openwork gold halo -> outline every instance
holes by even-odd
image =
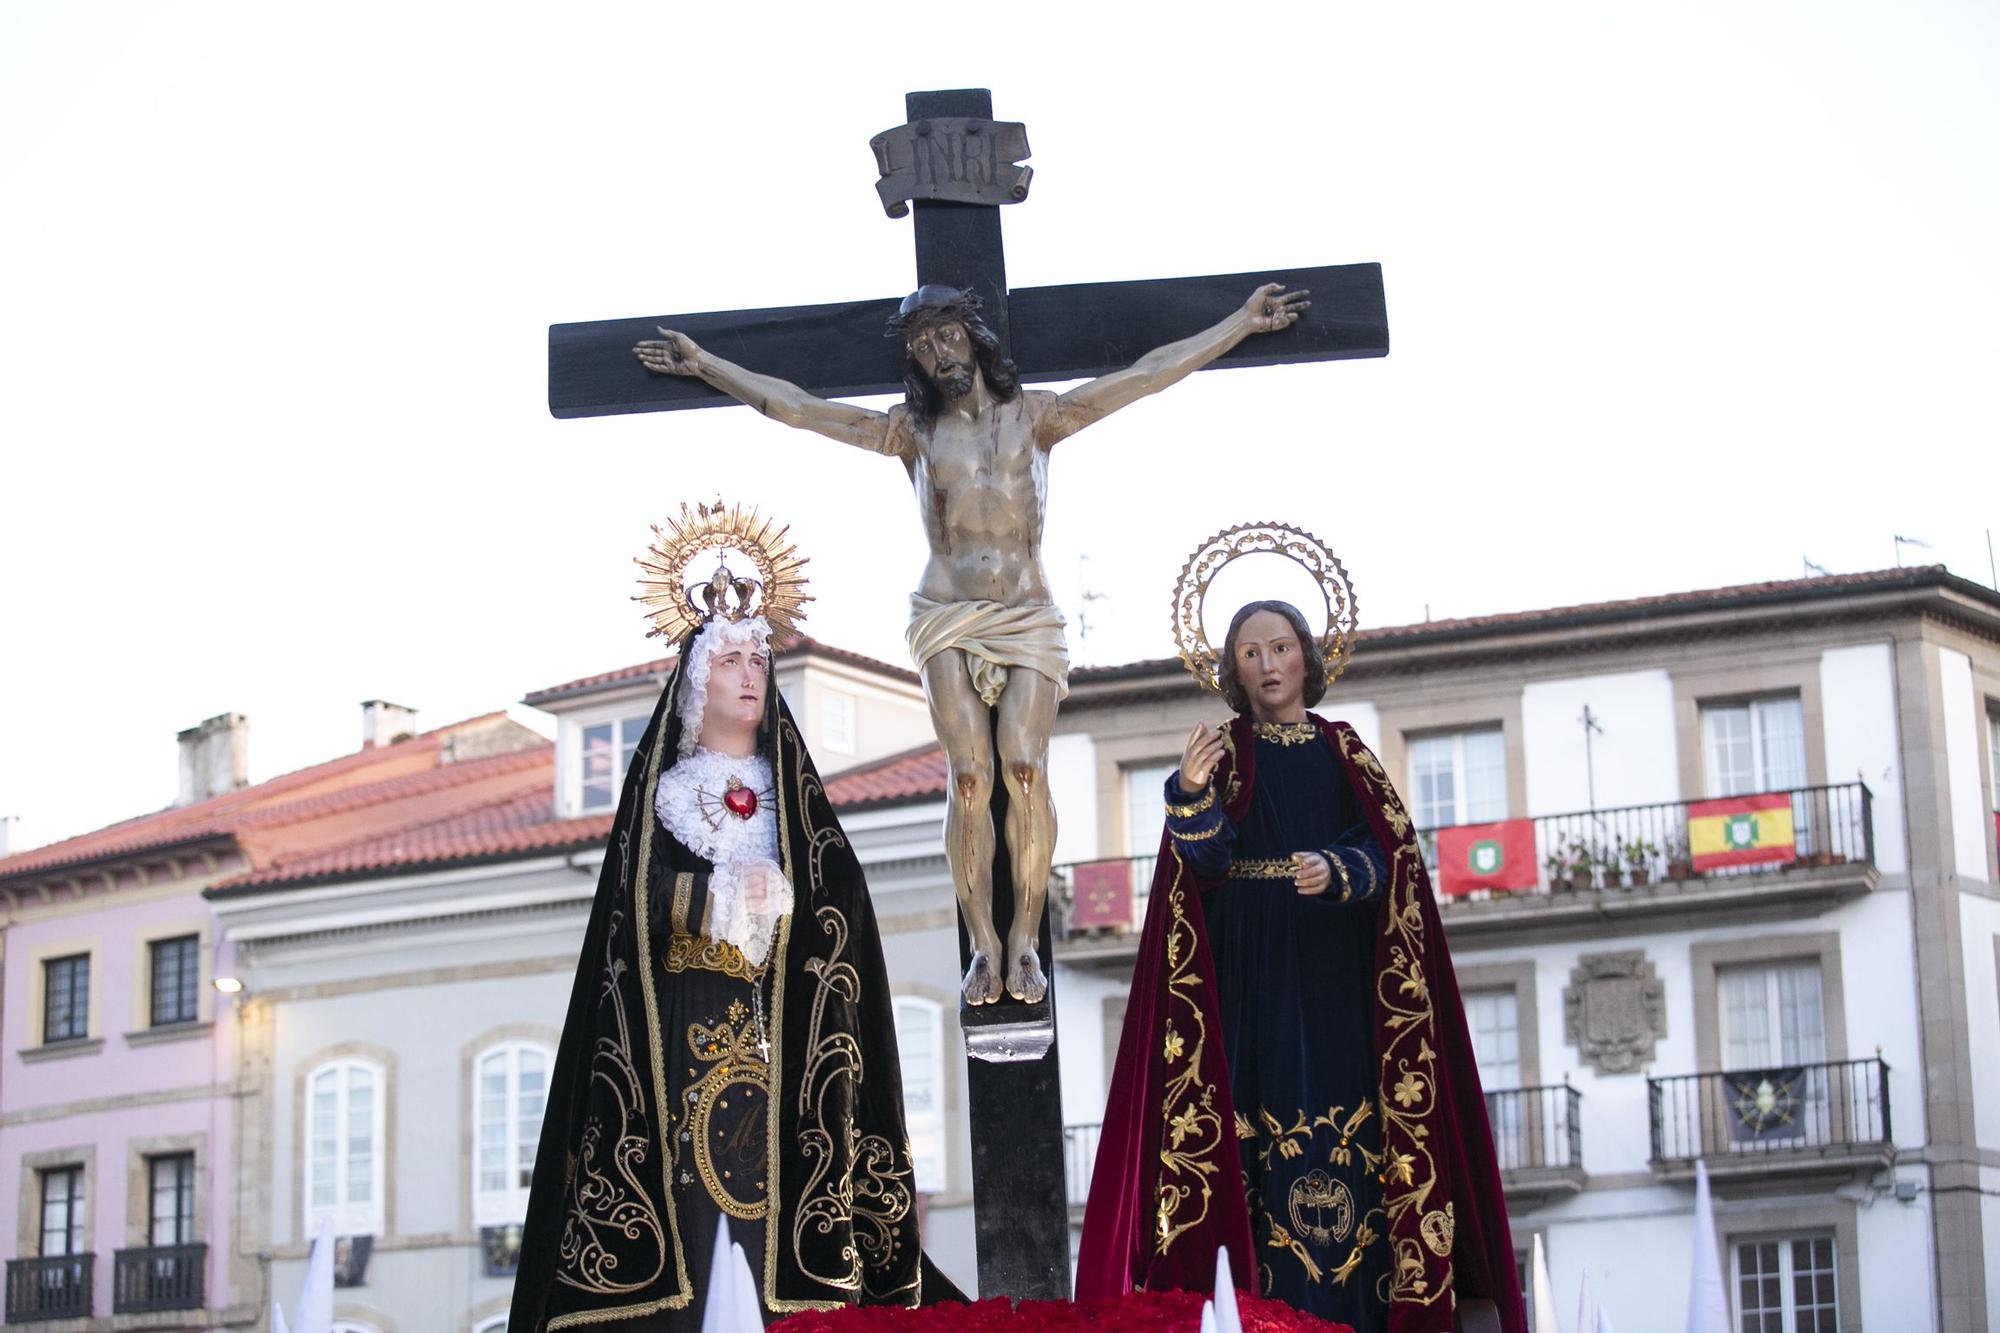
[[[740,506],[725,506],[719,498],[713,505],[682,505],[679,517],[669,519],[665,528],[654,525],[655,540],[635,562],[646,572],[635,599],[646,606],[653,625],[648,634],[674,639],[719,617],[733,621],[760,615],[770,624],[774,640],[797,634],[805,603],[813,600],[804,590],[807,582],[801,571],[806,562],[787,539],[789,529]],[[714,574],[690,581],[688,568],[701,553],[721,551]],[[728,569],[726,551],[739,551],[753,564],[756,578],[742,576]]]
[[[1319,638],[1329,685],[1341,675],[1353,651],[1357,619],[1356,599],[1352,583],[1341,563],[1320,539],[1300,527],[1278,523],[1259,522],[1236,525],[1207,538],[1189,557],[1177,579],[1173,595],[1173,629],[1182,663],[1204,689],[1222,693],[1220,654],[1207,637],[1204,615],[1205,599],[1217,575],[1232,561],[1253,554],[1278,554],[1299,563],[1318,584],[1324,601],[1326,628]]]

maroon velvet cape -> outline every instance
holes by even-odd
[[[1504,1333],[1525,1333],[1525,1315],[1487,1115],[1447,946],[1412,822],[1381,766],[1350,726],[1312,717],[1352,787],[1389,867],[1389,886],[1379,906],[1373,998],[1385,1169],[1384,1204],[1391,1250],[1390,1333],[1450,1333],[1457,1297],[1485,1297],[1496,1302]],[[1252,1286],[1257,1269],[1239,1159],[1236,1127],[1201,895],[1221,886],[1193,876],[1163,836],[1083,1224],[1077,1286],[1079,1300],[1113,1298],[1134,1289],[1205,1289],[1213,1284],[1215,1251],[1226,1247],[1238,1285]],[[1252,723],[1239,716],[1230,728],[1230,746],[1212,779],[1230,819],[1241,825],[1255,782]]]

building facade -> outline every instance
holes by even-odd
[[[1624,1333],[1682,1328],[1696,1161],[1707,1164],[1737,1327],[1969,1329],[2000,1325],[2000,1072],[2000,876],[1995,867],[1995,773],[2000,770],[2000,595],[1933,569],[1825,578],[1365,632],[1352,665],[1317,711],[1350,721],[1377,752],[1425,833],[1480,1066],[1518,1245],[1542,1236],[1565,1308],[1585,1279]],[[502,1330],[545,1087],[620,776],[670,663],[652,662],[529,694],[557,735],[498,753],[411,737],[430,757],[356,798],[366,818],[264,816],[301,829],[284,851],[238,829],[212,846],[117,853],[155,869],[98,875],[108,844],[0,864],[12,914],[5,941],[0,1173],[13,1174],[21,1273],[75,1272],[70,1255],[153,1249],[141,1193],[178,1218],[170,1158],[193,1150],[206,1311],[183,1326],[263,1325],[271,1293],[290,1299],[319,1226],[340,1236],[337,1314],[348,1333]],[[968,1291],[976,1278],[954,898],[939,838],[948,780],[912,673],[808,642],[779,654],[779,678],[869,878],[895,998],[906,1108],[930,1253]],[[1161,826],[1160,792],[1191,727],[1223,714],[1170,660],[1076,672],[1049,758],[1059,815],[1056,990],[1064,1121],[1074,1221],[1079,1220]],[[195,935],[205,969],[241,979],[239,996],[204,996],[195,1024],[151,1044],[128,972],[153,941]],[[125,1327],[99,1260],[91,1327]],[[201,1053],[213,1072],[145,1072],[160,1050]],[[66,1214],[63,1172],[79,1168],[81,1207]],[[64,960],[88,954],[99,975],[80,979]]]
[[[526,780],[546,790],[550,746],[499,715],[420,735],[365,732],[361,752],[253,787],[245,785],[247,721],[225,714],[179,736],[181,787],[175,806],[84,836],[0,859],[0,897],[8,913],[0,962],[0,1187],[15,1204],[16,1223],[0,1229],[0,1255],[6,1263],[5,1321],[69,1333],[84,1330],[253,1327],[268,1317],[267,1268],[241,1231],[239,1024],[233,949],[220,933],[203,891],[216,884],[345,842],[385,820],[478,805]],[[381,704],[370,704],[365,728],[393,720]]]

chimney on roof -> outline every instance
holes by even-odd
[[[247,756],[248,722],[243,714],[225,713],[206,720],[197,726],[179,732],[179,788],[175,806],[186,806],[245,786],[248,782]]]
[[[17,821],[17,816],[0,816],[0,859],[8,856],[11,852],[11,840],[14,825]]]
[[[416,734],[417,710],[378,699],[363,702],[363,749],[371,749],[411,737]]]

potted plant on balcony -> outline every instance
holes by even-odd
[[[1695,878],[1688,844],[1685,835],[1676,835],[1668,841],[1665,852],[1666,860],[1666,878],[1670,881],[1682,881]]]
[[[1593,849],[1582,841],[1572,841],[1569,846],[1572,886],[1579,891],[1587,891],[1593,887],[1593,873],[1599,863],[1599,858],[1593,854]]]
[[[1619,852],[1625,863],[1628,884],[1632,887],[1643,887],[1649,882],[1651,866],[1660,849],[1642,837],[1629,840],[1619,840]]]
[[[1568,850],[1558,844],[1545,860],[1545,868],[1548,878],[1550,893],[1567,892],[1573,887],[1571,880],[1573,868]]]

